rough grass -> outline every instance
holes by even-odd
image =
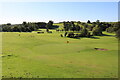
[[[86,38],[74,39],[70,38],[60,37],[61,32],[55,32],[54,30],[52,34],[48,33],[41,34],[33,33],[25,33],[9,32],[3,33],[3,44],[2,48],[3,48],[2,60],[3,64],[2,68],[3,77],[7,78],[10,77],[15,77],[20,78],[18,77],[27,78],[76,78],[114,78],[118,77],[118,43],[116,38],[112,36],[94,36],[98,38],[99,39],[91,38]],[[109,49],[106,51],[100,51],[93,49],[95,48],[100,48]],[[115,35],[113,34],[112,34],[104,33],[110,35]],[[68,39],[70,43],[66,43]],[[8,56],[8,55],[12,55],[13,56]]]

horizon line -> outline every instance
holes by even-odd
[[[28,22],[33,23],[43,22],[48,23],[48,21],[22,21],[21,23],[14,23],[8,22],[0,24],[0,25],[5,24],[9,24],[7,23],[14,24],[22,24],[23,22],[30,23]],[[87,23],[88,19],[87,21],[82,21],[78,20],[74,21],[76,20],[69,20],[65,21],[66,23],[67,21],[72,22],[71,21],[76,22],[81,21],[79,22]],[[102,21],[98,20],[101,22],[120,22],[119,20],[117,21]],[[54,21],[52,20],[48,20],[51,21],[53,21],[53,24],[54,23],[63,23],[64,21],[55,22]],[[89,21],[92,22],[97,22],[95,21]]]

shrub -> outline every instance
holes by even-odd
[[[67,34],[69,35],[66,37],[74,38],[74,34],[75,33],[71,32]]]
[[[89,37],[91,36],[89,31],[86,36]]]
[[[86,37],[88,33],[88,31],[85,27],[81,32],[80,37]]]
[[[106,33],[107,32],[111,33],[117,31],[119,29],[116,27],[110,27],[106,29]]]
[[[92,32],[94,33],[91,33],[95,36],[101,36],[102,34],[102,29],[100,27],[96,26],[97,27],[94,27]]]
[[[120,30],[119,28],[116,32],[116,36],[120,41]]]

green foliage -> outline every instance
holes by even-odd
[[[96,20],[96,24],[99,24],[100,22],[100,20]]]
[[[47,24],[46,27],[46,29],[51,29],[53,26],[53,21],[50,20]]]
[[[0,28],[2,26],[2,31],[5,32],[28,32],[35,31],[40,28],[45,28],[46,24],[47,23],[42,22],[34,23],[27,22],[29,23],[26,22],[21,23],[23,24],[10,25],[5,24],[5,25],[1,25]]]
[[[90,24],[91,23],[89,19],[88,21],[86,22]]]
[[[120,30],[119,28],[116,32],[116,35],[119,40],[120,40]]]
[[[115,32],[116,28],[117,27],[110,27],[105,30],[110,33]]]
[[[22,24],[25,25],[28,23],[25,21],[24,20]]]
[[[76,31],[80,31],[81,29],[82,28],[78,25],[75,25],[75,29]]]
[[[87,37],[89,38],[91,35],[89,31],[86,36]]]
[[[88,33],[88,31],[85,27],[84,29],[82,29],[80,36],[81,37],[86,37]]]
[[[85,23],[83,24],[84,28],[87,28],[88,26],[89,25]]]
[[[115,32],[120,28],[119,24],[120,26],[120,22],[115,22],[117,23],[112,23],[111,26],[110,26],[105,30],[110,33]]]
[[[81,24],[80,20],[79,22],[78,20],[77,24]]]
[[[63,22],[64,28],[65,31],[69,31],[70,29],[70,22]]]
[[[75,33],[71,32],[67,34],[69,35],[66,37],[74,38],[74,34]]]
[[[7,23],[8,26],[12,25],[10,24],[12,23]]]
[[[92,25],[88,25],[88,30],[91,31],[93,31],[91,30],[95,27],[92,23]]]
[[[101,26],[100,28],[97,24],[96,27],[93,28],[92,34],[95,36],[101,36],[102,35],[102,31]]]
[[[72,21],[71,22],[67,21],[69,22],[63,22],[65,32],[66,31],[80,31],[81,30],[81,26],[80,28],[79,24],[74,25],[76,24]]]

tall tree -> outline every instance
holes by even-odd
[[[99,24],[100,22],[100,20],[96,20],[96,23]]]
[[[52,29],[53,25],[53,21],[52,22],[51,20],[47,23],[46,28],[47,33],[51,27]]]
[[[91,23],[89,19],[88,21],[86,22],[90,24]]]
[[[92,31],[94,36],[98,36],[102,35],[102,31],[101,26],[100,28],[97,24],[96,27],[94,27]]]
[[[120,40],[120,30],[119,28],[116,32],[116,35],[119,40]]]

